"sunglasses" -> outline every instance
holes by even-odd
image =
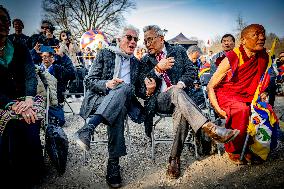
[[[136,42],[139,40],[138,37],[134,37],[130,35],[126,35],[125,37],[126,37],[128,41],[132,41],[132,39]]]

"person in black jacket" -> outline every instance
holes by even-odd
[[[173,113],[174,128],[176,128],[176,132],[169,160],[167,175],[173,178],[178,178],[180,175],[180,157],[189,129],[189,125],[196,132],[201,129],[208,134],[208,136],[220,142],[225,143],[234,139],[240,131],[236,130],[227,129],[217,126],[211,122],[202,114],[200,109],[196,105],[189,96],[185,93],[184,89],[191,87],[197,73],[193,66],[193,64],[188,58],[185,49],[179,46],[171,46],[166,42],[164,40],[164,34],[160,27],[156,25],[152,25],[144,27],[144,43],[149,53],[143,57],[141,61],[141,65],[142,71],[140,80],[142,83],[142,89],[140,95],[144,94],[146,114],[145,125],[146,133],[148,136],[152,133],[153,119],[156,112],[165,113]]]
[[[15,43],[21,43],[25,45],[27,45],[27,44],[29,37],[24,34],[23,34],[22,30],[24,29],[24,24],[22,20],[18,19],[14,19],[12,23],[13,25],[14,30],[15,28],[15,33],[8,36],[9,40]]]
[[[53,33],[55,29],[55,28],[52,23],[48,20],[43,20],[41,24],[41,31],[39,34],[35,34],[31,36],[28,40],[27,44],[29,49],[38,48],[37,46],[42,46],[40,45],[55,47],[59,45],[59,40],[54,37]]]
[[[10,17],[7,10],[2,6],[0,6],[0,77],[0,116],[2,116],[5,111],[10,110],[23,119],[11,119],[6,125],[4,129],[1,124],[0,145],[0,165],[1,169],[0,174],[0,188],[26,188],[39,179],[41,166],[43,161],[42,155],[42,151],[39,133],[40,129],[40,123],[34,110],[34,102],[33,98],[36,94],[37,82],[35,67],[28,50],[22,43],[12,43],[8,38],[9,28],[11,24]]]
[[[200,81],[196,80],[194,80],[193,85],[194,83],[194,88],[191,89],[189,95],[198,107],[202,108],[201,109],[205,107],[205,102],[204,93],[201,87],[201,85]]]

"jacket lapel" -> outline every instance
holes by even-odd
[[[133,82],[135,78],[135,74],[136,64],[135,65],[136,62],[134,58],[130,58],[130,81]]]

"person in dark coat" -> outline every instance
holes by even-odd
[[[45,46],[50,46],[54,48],[55,47],[59,45],[59,40],[54,37],[53,33],[55,29],[55,28],[51,22],[47,20],[43,20],[41,24],[41,31],[39,34],[35,34],[33,35],[29,38],[27,43],[28,47],[30,50],[34,48],[39,48],[38,46],[44,45]]]
[[[191,89],[189,95],[195,103],[197,106],[201,108],[205,106],[205,102],[204,93],[201,87],[201,85],[200,81],[196,80],[194,80],[193,85],[194,83],[194,88]]]
[[[156,112],[166,113],[173,112],[174,127],[176,131],[171,152],[169,159],[169,163],[167,171],[167,175],[172,178],[178,178],[180,175],[180,156],[189,130],[189,126],[191,126],[195,133],[201,128],[210,137],[220,142],[225,143],[234,139],[240,131],[236,130],[227,129],[217,126],[204,117],[200,110],[192,100],[185,92],[184,89],[191,87],[193,82],[196,77],[196,71],[193,67],[193,63],[188,58],[185,49],[179,46],[170,46],[164,39],[163,31],[156,25],[152,25],[144,27],[144,43],[149,53],[143,57],[141,61],[142,74],[140,79],[144,96],[145,102],[146,114],[145,123],[146,133],[148,136],[152,133],[153,119]]]
[[[96,127],[102,122],[107,124],[108,138],[108,148],[109,156],[107,168],[106,182],[113,188],[117,188],[121,186],[121,179],[119,161],[119,157],[126,155],[126,149],[124,135],[124,124],[127,114],[130,115],[133,110],[139,108],[137,105],[141,106],[137,100],[136,95],[136,90],[140,89],[139,85],[139,62],[133,55],[135,49],[137,45],[139,30],[132,26],[126,26],[123,30],[120,36],[118,46],[113,46],[100,50],[85,80],[87,92],[81,107],[80,114],[85,120],[91,115],[94,115],[81,129],[77,131],[75,135],[77,143],[85,150],[90,150],[90,141]],[[134,119],[131,115],[130,118]],[[137,119],[142,119],[138,117]]]
[[[82,65],[80,64],[76,66],[75,70],[75,74],[76,78],[72,81],[69,84],[69,92],[72,93],[84,93],[84,86],[83,81],[85,77],[88,73],[88,70]],[[76,98],[80,98],[82,96],[80,95],[75,95]],[[72,98],[74,98],[73,95]]]
[[[22,32],[24,28],[24,24],[22,20],[18,19],[14,19],[12,22],[13,28],[15,29],[15,33],[8,36],[9,40],[15,43],[21,43],[25,45],[27,45],[27,44],[29,37],[30,36],[27,36]]]
[[[43,161],[41,144],[39,135],[40,127],[40,123],[34,110],[34,102],[33,98],[36,94],[37,84],[37,80],[35,71],[35,67],[28,49],[22,43],[12,43],[8,38],[9,29],[11,24],[9,13],[3,6],[0,6],[0,77],[0,117],[2,113],[8,110],[12,110],[18,117],[22,117],[24,119],[11,119],[6,125],[4,129],[1,122],[0,143],[0,165],[1,169],[0,174],[0,188],[24,188],[29,187],[36,182],[41,174],[41,169]]]

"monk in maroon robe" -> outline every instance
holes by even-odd
[[[226,128],[238,129],[241,133],[234,140],[226,144],[225,145],[225,149],[229,156],[230,160],[237,164],[247,163],[239,160],[246,136],[250,113],[250,105],[259,82],[268,65],[268,55],[264,49],[265,39],[265,28],[261,25],[253,24],[244,28],[241,33],[241,45],[238,47],[226,53],[226,58],[222,61],[214,75],[212,77],[208,85],[208,93],[211,104],[220,116],[226,119]],[[248,152],[245,157],[249,162],[250,153]]]

